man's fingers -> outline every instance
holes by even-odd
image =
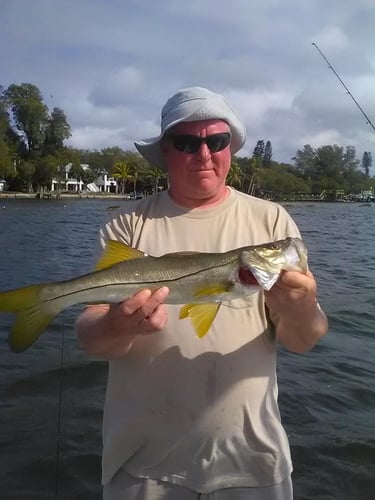
[[[143,313],[145,318],[147,318],[152,315],[157,308],[164,302],[169,293],[169,289],[167,287],[163,287],[156,290],[152,293],[150,297],[140,309]]]
[[[146,334],[155,332],[160,330],[164,328],[168,320],[168,316],[164,304],[160,304],[157,308],[154,309],[151,315],[145,317],[138,322],[138,327],[142,330],[141,333]]]
[[[122,310],[126,316],[130,316],[133,314],[143,306],[151,296],[152,292],[148,289],[144,289],[139,292],[122,303]]]
[[[127,300],[123,304],[123,311],[128,317],[136,313],[139,313],[141,319],[151,315],[154,310],[165,300],[168,295],[169,291],[168,287],[162,287],[153,292],[149,289],[142,290]]]
[[[298,271],[286,271],[281,274],[279,280],[279,284],[281,284],[291,288],[301,288],[306,286],[310,287],[314,280],[312,275],[310,271],[307,271],[307,273],[302,273]]]

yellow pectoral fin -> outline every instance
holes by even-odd
[[[195,331],[198,337],[201,338],[206,335],[214,320],[221,305],[217,303],[206,303],[204,304],[188,304],[182,307],[180,310],[179,318],[182,319],[189,317],[191,320]]]
[[[109,240],[106,244],[105,250],[104,254],[95,267],[96,270],[100,270],[108,268],[117,263],[122,262],[126,260],[130,260],[145,257],[144,253],[125,244],[121,242],[114,240]]]
[[[198,297],[209,296],[216,296],[220,295],[229,291],[229,287],[224,284],[219,284],[217,285],[213,285],[202,288],[198,290],[194,293],[194,296]]]

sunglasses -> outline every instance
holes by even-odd
[[[186,154],[194,154],[199,151],[203,143],[205,143],[210,151],[210,152],[215,153],[225,149],[230,144],[231,138],[230,132],[224,132],[222,133],[212,134],[205,137],[187,134],[171,134],[167,136],[175,149]]]

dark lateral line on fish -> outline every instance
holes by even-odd
[[[192,276],[211,270],[222,267],[222,264],[218,265],[220,264],[201,270],[184,275],[177,278],[146,282],[145,281],[125,283],[108,283],[101,285],[93,286],[85,289],[81,289],[73,292],[60,295],[54,297],[49,299],[43,300],[43,303],[47,303],[55,300],[74,295],[78,293],[84,292],[86,290],[95,290],[111,286],[115,287],[119,286],[130,285],[128,286],[145,285],[143,289],[147,288],[147,284],[160,284],[161,287],[165,283],[172,283],[179,280],[186,278],[188,276]],[[62,283],[67,283],[65,282],[59,282]]]

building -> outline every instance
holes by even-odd
[[[52,179],[51,188],[52,192],[60,190],[61,191],[72,191],[79,192],[84,190],[85,186],[84,182],[80,179],[77,179],[70,176],[70,172],[72,168],[72,163],[68,163],[64,168],[65,174],[65,179],[63,180]],[[90,166],[87,164],[81,164],[82,170],[87,170]]]
[[[113,177],[108,176],[107,174],[103,172],[94,182],[94,184],[98,187],[100,192],[113,193],[118,193],[118,184],[117,180]]]
[[[118,181],[114,178],[103,172],[95,181],[86,185],[81,179],[77,179],[71,176],[70,172],[72,168],[72,163],[68,163],[64,168],[65,174],[65,179],[60,181],[56,179],[52,179],[51,190],[52,192],[60,190],[61,191],[67,191],[80,192],[84,191],[108,193],[118,193],[119,190]],[[82,169],[86,170],[90,168],[88,164],[81,164]]]

